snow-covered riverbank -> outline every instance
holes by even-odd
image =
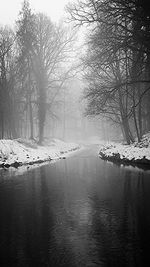
[[[23,165],[39,163],[52,160],[55,159],[59,159],[64,157],[70,152],[76,150],[80,148],[78,144],[72,143],[66,143],[60,140],[56,139],[51,140],[51,141],[43,146],[40,146],[36,144],[36,142],[21,139],[17,139],[15,140],[0,140],[0,165],[1,169],[3,167],[7,168],[11,166],[16,167]]]
[[[145,135],[144,135],[141,142],[140,143],[136,142],[134,144],[130,145],[126,145],[115,143],[110,143],[106,144],[101,147],[99,152],[99,156],[103,159],[115,162],[119,162],[121,163],[134,165],[137,164],[149,165],[150,167],[150,133],[149,133]]]

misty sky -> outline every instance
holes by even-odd
[[[33,10],[39,12],[39,11],[45,13],[51,17],[52,21],[56,22],[60,21],[59,20],[62,16],[64,12],[64,6],[70,1],[68,0],[30,0],[30,5],[32,9]],[[4,25],[6,24],[10,25],[14,24],[14,23],[17,18],[18,14],[21,9],[23,0],[0,0],[0,24]]]

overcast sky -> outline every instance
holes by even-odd
[[[64,12],[64,6],[70,1],[68,0],[30,0],[30,5],[33,11],[42,12],[43,12],[50,16],[53,22],[58,22],[59,20],[62,16]],[[21,9],[23,0],[0,0],[0,24],[4,25],[6,24],[10,25],[14,24],[14,23],[17,18],[18,14]]]

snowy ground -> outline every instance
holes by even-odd
[[[17,140],[0,140],[0,167],[3,168],[1,167],[7,168],[11,166],[16,167],[29,164],[29,165],[37,163],[40,163],[56,159],[64,158],[68,153],[77,149],[79,149],[79,145],[78,145],[74,143],[66,143],[60,140],[56,139],[54,139],[49,142],[43,146],[38,146],[35,142],[27,140],[19,139],[15,139]]]
[[[105,145],[104,145],[100,148],[99,155],[102,159],[106,159],[112,161],[120,162],[130,164],[140,164],[149,165],[150,167],[150,131],[148,134],[144,135],[141,142],[140,143],[136,142],[131,145],[126,145],[114,143],[109,143]]]

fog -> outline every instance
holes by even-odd
[[[98,142],[102,140],[108,141],[112,138],[113,134],[108,132],[108,121],[101,116],[85,116],[87,103],[84,97],[84,91],[86,84],[84,78],[83,63],[81,59],[86,50],[84,44],[85,39],[82,31],[74,28],[66,23],[56,24],[52,22],[51,18],[43,13],[36,13],[30,6],[30,2],[24,1],[16,21],[14,29],[5,25],[1,26],[0,31],[0,42],[1,46],[0,61],[0,73],[1,87],[0,94],[1,98],[0,113],[0,137],[6,139],[22,138],[35,140],[41,144],[55,138],[61,139],[65,141],[75,141],[80,143],[93,142]]]
[[[138,51],[134,54],[129,45],[125,50],[118,41],[118,36],[112,31],[107,35],[107,23],[96,24],[97,20],[96,14],[92,15],[92,6],[89,14],[87,11],[89,7],[86,3],[78,2],[74,6],[73,2],[67,5],[64,19],[62,16],[64,7],[67,1],[62,2],[59,10],[54,4],[56,19],[50,17],[51,2],[45,2],[44,10],[39,3],[35,9],[33,1],[24,0],[13,26],[9,26],[3,23],[0,28],[0,139],[10,139],[19,138],[34,139],[40,144],[53,138],[58,138],[68,141],[86,142],[111,141],[124,141],[129,144],[136,140],[140,141],[144,133],[148,132],[150,128],[149,117],[150,112],[149,103],[150,92],[149,85],[149,56],[147,48],[147,40],[140,44],[138,36],[136,47],[143,47],[142,52]],[[119,47],[115,55],[113,42],[117,42],[115,47]]]
[[[0,18],[0,216],[0,266],[48,266],[57,267],[88,266],[111,266],[115,267],[126,266],[146,266],[149,259],[150,227],[150,211],[149,207],[150,199],[150,122],[150,10],[147,1],[90,0],[7,0],[1,1]]]
[[[45,127],[45,139],[54,138],[58,138],[67,141],[74,141],[78,143],[91,143],[103,141],[108,141],[117,139],[119,133],[121,139],[121,134],[111,123],[107,122],[104,118],[100,117],[94,118],[85,116],[85,111],[86,105],[83,99],[84,83],[78,79],[74,79],[70,81],[65,89],[64,89],[60,98],[59,108],[54,108],[54,112],[55,116],[53,117],[47,116]]]

